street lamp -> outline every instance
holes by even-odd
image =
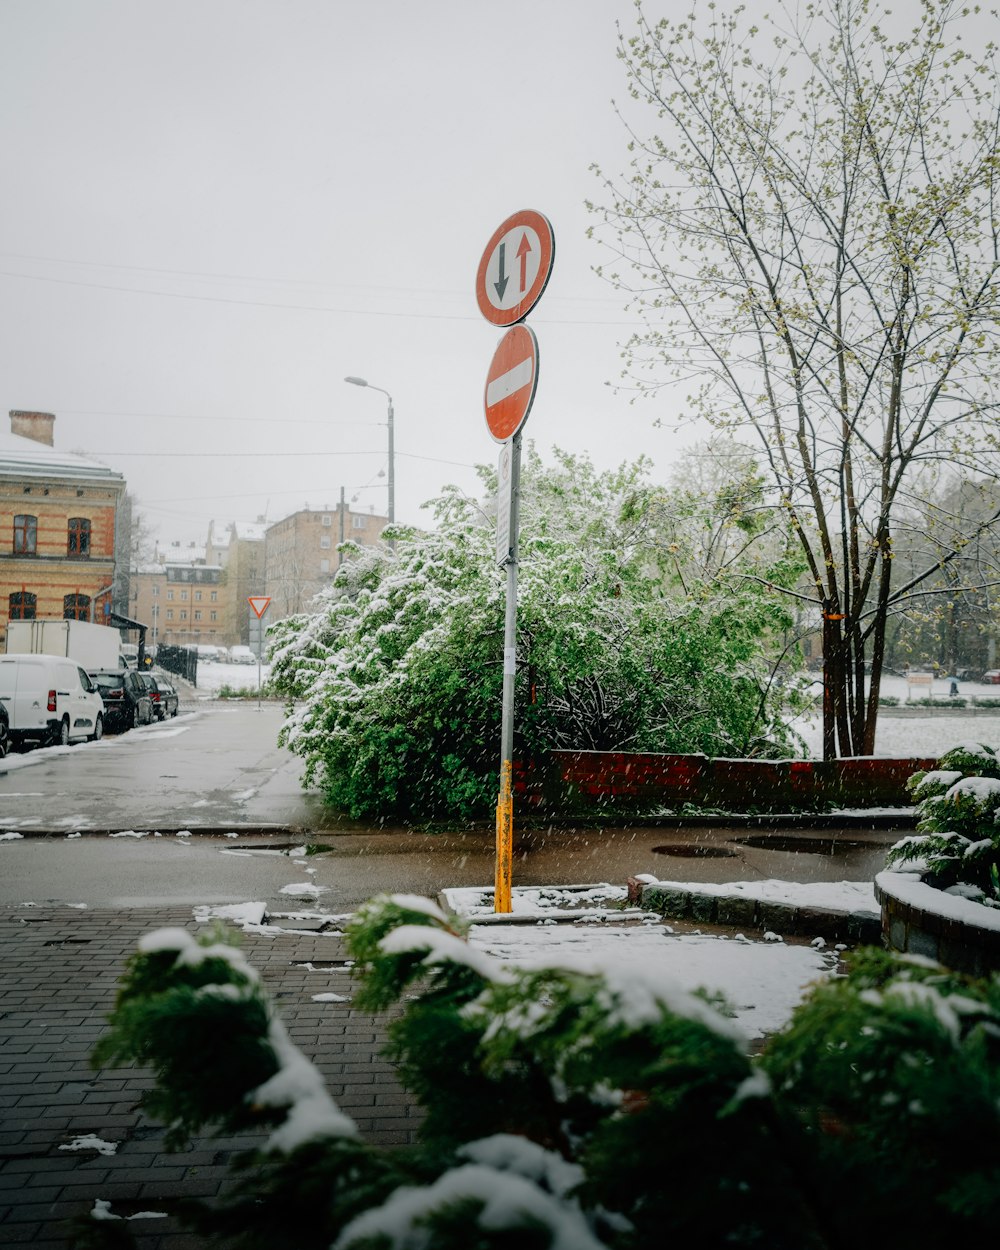
[[[344,379],[346,383],[374,390],[386,395],[388,403],[387,412],[388,444],[388,521],[391,526],[394,522],[394,414],[392,401],[390,393],[382,388],[372,386],[363,378],[349,376]]]

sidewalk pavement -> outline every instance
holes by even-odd
[[[199,930],[190,907],[120,910],[21,905],[0,908],[0,937],[4,951],[0,1006],[0,1245],[30,1245],[35,1250],[66,1250],[65,1219],[93,1210],[96,1199],[106,1200],[119,1217],[158,1211],[167,1218],[139,1218],[130,1224],[141,1250],[201,1250],[202,1241],[183,1230],[172,1215],[180,1198],[210,1198],[225,1191],[228,1158],[258,1140],[252,1135],[198,1139],[183,1153],[164,1150],[162,1129],[137,1107],[141,1091],[153,1083],[148,1072],[136,1069],[91,1070],[88,1055],[105,1029],[124,962],[144,932],[167,925]],[[273,997],[294,1042],[319,1066],[337,1103],[355,1119],[365,1139],[375,1144],[404,1145],[414,1142],[420,1111],[397,1082],[392,1065],[381,1056],[388,1019],[359,1013],[350,1005],[351,977],[343,938],[332,934],[243,934],[242,948]],[[342,994],[347,1001],[315,1002],[314,994]],[[77,1138],[91,1138],[92,1145],[67,1149]]]

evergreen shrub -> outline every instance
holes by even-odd
[[[126,969],[109,1033],[96,1050],[95,1063],[148,1064],[158,1080],[144,1103],[170,1125],[175,1146],[195,1133],[260,1125],[270,1134],[262,1147],[239,1161],[234,1193],[187,1209],[187,1218],[203,1239],[243,1250],[629,1250],[662,1245],[781,1250],[884,1247],[886,1235],[910,1250],[992,1241],[1000,1213],[1000,977],[976,982],[925,961],[869,950],[851,956],[848,974],[815,986],[785,1029],[754,1055],[718,995],[682,990],[655,967],[623,965],[612,976],[555,966],[526,968],[501,962],[467,943],[463,925],[423,898],[376,898],[360,910],[347,936],[360,979],[356,1010],[398,1012],[390,1025],[390,1055],[426,1110],[418,1144],[405,1150],[370,1147],[325,1091],[319,1073],[289,1040],[249,965],[215,933],[197,942],[184,930],[162,930],[145,938]],[[85,1219],[73,1245],[128,1244],[127,1226]]]
[[[917,867],[930,884],[974,898],[990,907],[1000,907],[1000,758],[993,747],[975,742],[958,745],[938,759],[937,769],[915,773],[906,786],[917,801],[918,834],[904,838],[890,849],[887,860],[890,867]]]

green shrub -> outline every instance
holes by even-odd
[[[909,1250],[989,1243],[1000,1216],[1000,977],[974,982],[926,962],[870,950],[854,955],[847,975],[814,988],[789,1025],[754,1057],[718,997],[681,991],[654,968],[624,965],[611,976],[556,967],[526,969],[501,962],[467,945],[462,926],[422,898],[377,898],[360,910],[348,933],[362,987],[354,1002],[361,1011],[393,1010],[389,1052],[426,1109],[420,1144],[405,1151],[369,1147],[324,1090],[319,1073],[290,1041],[248,965],[216,936],[197,942],[182,929],[147,936],[128,965],[111,1024],[94,1061],[150,1065],[158,1083],[142,1100],[171,1125],[175,1145],[192,1132],[263,1124],[271,1136],[242,1166],[227,1197],[185,1209],[200,1236],[246,1250],[377,1250],[406,1246],[451,1250],[632,1250],[657,1245],[814,1250],[843,1245],[869,1250],[883,1247],[886,1227]],[[85,1220],[75,1245],[92,1247],[109,1230],[125,1245],[128,1229]]]
[[[972,889],[986,905],[1000,906],[1000,759],[993,748],[985,744],[969,743],[957,746],[941,757],[935,770],[916,773],[906,785],[918,803],[918,835],[904,838],[889,850],[887,861],[891,867],[917,865],[929,881],[941,888]]]

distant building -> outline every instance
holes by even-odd
[[[149,626],[148,642],[182,646],[206,645],[231,646],[227,633],[228,597],[221,567],[206,564],[202,548],[181,548],[176,543],[164,553],[157,551],[157,560],[133,570],[132,582],[134,595],[132,615]]]
[[[5,644],[7,620],[52,617],[102,621],[111,610],[116,568],[116,522],[119,509],[123,507],[126,487],[123,475],[84,457],[54,450],[54,413],[10,411],[11,433],[0,433],[0,643]]]
[[[375,546],[388,522],[386,517],[375,515],[373,511],[355,512],[343,504],[335,508],[301,510],[269,526],[266,531],[264,547],[264,592],[271,597],[268,620],[272,621],[307,610],[316,594],[329,584],[340,565],[339,544],[349,539],[366,546]]]
[[[249,645],[250,609],[247,601],[249,597],[265,594],[264,538],[267,524],[260,522],[232,522],[229,527],[229,539],[225,564],[225,580],[229,590],[227,631],[234,644]]]

